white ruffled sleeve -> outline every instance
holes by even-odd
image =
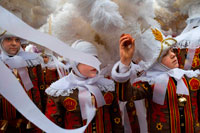
[[[139,65],[134,64],[132,63],[128,66],[127,66],[122,63],[120,62],[122,61],[118,61],[113,67],[112,72],[111,74],[113,79],[117,82],[125,82],[130,79],[132,80],[136,78],[137,76],[137,70],[139,70]]]

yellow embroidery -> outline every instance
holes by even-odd
[[[129,104],[130,107],[133,107],[134,105],[133,101],[132,103],[131,101]]]
[[[163,126],[161,123],[157,123],[156,127],[158,131],[159,129],[159,131],[162,130]]]
[[[69,111],[73,111],[76,110],[77,102],[75,99],[68,97],[64,100],[64,104],[65,108]]]
[[[199,127],[200,125],[197,121],[196,126]]]
[[[45,90],[45,86],[44,85],[40,85],[40,90]]]
[[[198,79],[194,78],[192,78],[191,80],[190,78],[189,84],[191,88],[192,91],[196,91],[199,90],[200,83]]]
[[[106,105],[111,105],[114,98],[113,94],[110,92],[108,92],[104,94],[104,100],[105,98]]]
[[[133,111],[132,114],[134,117],[136,115],[136,111]]]
[[[142,84],[142,86],[145,90],[149,90],[148,89],[145,85],[146,84]]]
[[[114,120],[115,123],[118,124],[119,124],[121,120],[119,119],[121,118],[116,117]]]
[[[192,67],[194,67],[194,68],[199,66],[200,64],[200,58],[199,60],[200,56],[199,58],[200,52],[197,51],[194,56],[193,61]]]

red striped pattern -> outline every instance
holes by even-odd
[[[189,96],[185,96],[187,100],[187,102],[184,109],[185,117],[185,128],[186,132],[190,133],[194,132],[193,120],[192,111],[192,107],[190,98],[190,94]],[[183,80],[187,87],[188,89],[188,85],[187,82],[185,78],[183,78]]]
[[[3,117],[5,120],[9,120],[16,119],[16,109],[4,98],[2,98],[3,112]]]
[[[178,102],[176,94],[176,86],[172,78],[169,78],[168,89],[167,88],[168,92],[168,100],[169,104],[170,118],[171,133],[179,133],[181,132],[180,125],[180,116],[178,108]]]

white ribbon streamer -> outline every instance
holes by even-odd
[[[99,67],[101,63],[95,57],[79,51],[75,50],[56,38],[47,34],[40,32],[34,29],[28,25],[11,13],[5,9],[1,6],[0,7],[0,27],[17,36],[24,39],[31,41],[48,48],[53,51],[63,56],[64,57],[75,61],[78,62],[92,66],[98,70],[99,72],[100,68]]]
[[[177,83],[177,89],[176,93],[179,94],[183,94],[181,95],[185,94],[183,95],[189,95],[189,93],[188,89],[185,84],[183,80],[181,79],[182,80],[178,80]]]
[[[169,77],[167,73],[165,74],[163,74],[158,77],[157,76],[157,80],[160,82],[156,82],[155,85],[153,93],[153,101],[161,105],[165,104],[164,103],[164,101],[166,93],[168,83],[169,79]]]
[[[119,101],[119,105],[121,113],[122,119],[122,124],[124,127],[124,133],[131,133],[132,131],[129,119],[128,113],[126,107],[127,101],[123,102],[125,101]]]
[[[11,57],[9,58],[3,55],[2,58],[2,59],[5,63],[6,64],[8,65],[10,69],[17,69],[18,73],[19,74],[23,84],[26,90],[29,91],[32,87],[33,89],[33,85],[31,80],[28,74],[28,72],[26,68],[27,66],[27,64],[23,58],[17,55],[13,57]]]
[[[62,67],[59,66],[59,62],[60,64],[61,62],[60,63],[56,57],[52,55],[53,61],[55,63],[56,67],[59,77],[60,78],[64,77],[66,75],[63,69],[64,69],[64,66]]]
[[[85,107],[87,103],[91,108],[92,106],[92,101],[91,94],[87,89],[83,87],[79,87],[79,95],[78,95],[80,103],[81,113],[83,119],[84,121],[87,117],[86,107]]]
[[[21,113],[30,121],[37,126],[42,130],[49,133],[56,133],[54,132],[61,133],[67,133],[65,132],[72,133],[79,133],[84,132],[84,131],[93,118],[95,114],[95,110],[94,108],[90,108],[87,106],[86,105],[87,119],[87,124],[84,126],[80,128],[71,130],[67,130],[59,127],[49,120],[36,106],[30,99],[20,84],[10,70],[10,69],[7,68],[1,60],[0,63],[0,94],[5,98]]]
[[[142,71],[142,70],[139,65],[138,65],[131,63],[131,68],[127,67],[124,65],[119,61],[113,66],[112,71],[112,77],[115,81],[120,82],[124,82],[130,79],[131,84],[132,84],[134,80],[137,76],[137,71]],[[144,101],[144,99],[140,100],[134,101],[136,109],[136,111],[139,123],[140,128],[140,132],[143,133],[147,133],[148,129],[146,118],[146,109]],[[119,101],[120,109],[122,113],[122,123],[124,126],[125,133],[131,133],[132,131],[130,124],[129,118],[128,117],[128,113],[126,107],[126,102]],[[118,74],[117,69],[119,66],[119,72]]]
[[[53,123],[40,112],[40,111],[29,98],[22,87],[8,68],[0,61],[0,75],[1,73],[0,82],[0,92],[12,105],[30,121],[43,130],[43,131],[52,133],[57,132],[61,133],[68,132],[79,133],[84,131],[93,118],[95,114],[95,109],[91,107],[86,106],[87,120],[87,124],[81,128],[76,129],[72,130],[66,130],[59,127]],[[26,24],[24,22],[2,7],[0,5],[0,27],[1,27],[14,35],[18,36],[19,37],[36,43],[48,48],[53,51],[61,55],[66,58],[85,64],[92,66],[98,70],[99,71],[100,62],[94,57],[93,56],[82,53],[71,48],[61,41],[47,34],[42,33],[36,30],[35,30]]]
[[[148,133],[147,117],[147,115],[146,117],[147,113],[145,103],[145,99],[140,99],[142,100],[138,100],[134,101],[136,109],[136,113],[138,118],[140,129],[140,133]]]
[[[184,70],[190,70],[193,62],[193,60],[195,53],[196,49],[194,49],[188,48],[187,56],[185,61],[186,61],[184,66]]]
[[[17,69],[19,74],[21,78],[21,80],[26,90],[29,91],[32,87],[33,89],[33,85],[31,80],[29,76],[26,68],[24,66],[23,68],[19,68]]]
[[[172,69],[166,73],[161,74],[161,75],[156,77],[154,90],[153,93],[153,101],[161,105],[164,105],[165,95],[166,95],[167,87],[169,81],[169,77],[173,77],[177,82],[177,88],[176,93],[179,94],[189,95],[189,92],[187,87],[182,78],[187,71],[185,72],[184,70],[177,68],[173,68],[175,69]]]
[[[105,105],[106,103],[103,95],[102,94],[102,93],[99,88],[93,85],[86,85],[88,89],[95,97],[97,104],[97,106],[98,108]]]

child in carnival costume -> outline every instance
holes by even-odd
[[[42,60],[41,60],[40,56],[34,53],[25,52],[21,47],[21,39],[18,37],[7,32],[8,31],[1,30],[0,39],[0,43],[1,53],[0,58],[8,67],[13,73],[22,85],[29,96],[33,101],[36,105],[36,106],[42,110],[40,91],[40,89],[44,87],[44,83],[43,78],[41,64]],[[35,127],[20,114],[5,98],[1,97],[0,100],[1,105],[0,118],[1,130],[5,131],[6,132],[18,132],[22,131],[23,132],[27,131],[32,132],[42,132],[37,128]]]
[[[149,102],[147,118],[148,118],[148,131],[156,133],[163,132],[161,133],[176,132],[180,133],[193,132],[198,132],[200,131],[198,115],[199,116],[198,110],[199,108],[197,93],[198,94],[200,83],[199,70],[194,71],[190,70],[186,71],[178,68],[179,66],[177,58],[172,48],[176,43],[175,39],[169,37],[165,38],[159,30],[150,28],[145,31],[146,32],[141,33],[141,39],[136,41],[136,43],[127,43],[130,39],[126,36],[121,38],[120,49],[120,58],[121,63],[126,67],[120,67],[125,69],[126,69],[125,73],[130,71],[130,69],[137,69],[132,67],[131,60],[134,52],[138,53],[133,56],[139,55],[141,60],[139,63],[140,67],[145,71],[140,77],[134,79],[133,84],[130,84],[129,80],[124,80],[120,87],[124,90],[125,99],[130,99],[137,100],[142,98],[146,98]],[[121,69],[119,67],[116,69]],[[142,42],[144,43],[137,43]]]
[[[176,37],[177,43],[177,49],[175,49],[176,54],[177,54],[179,65],[180,68],[188,70],[195,70],[200,69],[200,34],[199,36],[200,30],[200,3],[198,0],[186,1],[183,0],[178,3],[178,6],[179,4],[181,8],[179,9],[183,12],[185,12],[188,14],[188,18],[186,22],[187,24],[187,25],[180,35]],[[200,102],[200,98],[198,98],[198,105]],[[200,109],[199,112],[200,114]]]
[[[143,69],[138,65],[132,62],[132,54],[134,49],[131,49],[129,52],[121,50],[120,53],[120,60],[124,60],[124,64],[123,65],[122,61],[119,61],[113,66],[112,71],[112,77],[116,82],[116,89],[118,93],[120,102],[121,100],[120,104],[123,116],[123,120],[124,124],[125,132],[131,132],[133,131],[137,133],[143,132],[147,132],[146,112],[146,104],[145,99],[143,100],[134,101],[133,99],[128,99],[126,98],[126,94],[123,92],[127,89],[126,88],[122,88],[121,84],[129,79],[130,79],[131,84],[134,80],[134,79],[140,76],[139,73],[142,73]],[[131,36],[130,34],[122,34],[122,35],[119,42],[120,42],[120,49],[124,49],[122,44],[129,46],[127,45],[132,46],[128,44],[133,44],[136,42],[135,41]],[[129,58],[131,63],[129,64],[129,60],[122,57],[131,56]],[[128,64],[125,65],[125,61],[126,62],[128,61]],[[138,115],[140,115],[140,117],[138,120]],[[136,109],[137,107],[137,111]]]
[[[44,78],[45,86],[41,93],[42,99],[42,104],[45,108],[44,109],[44,112],[46,107],[47,96],[45,92],[45,89],[49,87],[51,84],[52,83],[63,77],[67,75],[65,68],[65,65],[59,61],[58,60],[53,54],[54,53],[49,50],[45,50],[45,52],[44,52],[40,55],[43,59],[42,67],[43,73]]]
[[[96,107],[96,114],[92,121],[88,126],[85,132],[90,132],[88,133],[97,132],[97,133],[104,132],[123,132],[123,129],[119,107],[115,92],[115,86],[113,81],[105,78],[104,79],[103,75],[99,75],[99,71],[92,67],[84,64],[72,61],[71,63],[72,71],[66,76],[52,84],[46,91],[49,96],[47,103],[46,116],[58,125],[64,128],[69,129],[74,129],[85,125],[86,121],[86,113],[85,106],[87,105]],[[78,40],[72,44],[72,47],[80,51],[94,56],[98,58],[96,47],[92,44],[88,42],[82,40]]]
[[[180,6],[180,11],[187,14],[188,15],[188,19],[186,21],[187,24],[185,28],[180,35],[176,37],[177,43],[177,50],[175,51],[177,55],[179,63],[179,67],[184,69],[187,70],[191,70],[189,69],[195,70],[200,68],[200,34],[199,36],[200,28],[200,1],[198,0],[193,0],[189,1],[183,0],[184,1],[179,1],[178,0],[177,5]]]
[[[67,1],[59,11],[53,13],[52,18],[52,33],[57,37],[65,42],[70,44],[76,40],[80,38],[94,43],[98,47],[99,53],[99,58],[104,59],[102,62],[102,66],[105,66],[106,69],[104,69],[107,74],[111,72],[108,65],[109,64],[113,65],[116,60],[120,57],[115,53],[118,52],[118,47],[115,45],[118,44],[118,40],[115,38],[120,38],[122,33],[129,33],[135,37],[135,31],[146,28],[149,24],[154,25],[160,25],[154,20],[155,16],[153,9],[153,0],[119,0],[115,1],[111,0],[86,0],[82,1],[78,0],[74,0],[72,1]],[[128,130],[128,132],[136,131],[147,132],[147,127],[143,120],[146,119],[139,109],[141,108],[137,109],[137,105],[131,100],[129,105],[124,102],[120,102],[120,109],[125,111],[128,107],[128,117],[130,118],[131,130]],[[48,23],[47,23],[41,27],[41,31],[48,32]],[[121,99],[123,94],[116,89],[117,94]],[[125,125],[129,125],[124,122]],[[69,30],[62,30],[67,29]],[[143,102],[143,100],[140,101]],[[139,103],[139,101],[136,102]]]
[[[67,71],[65,69],[65,65],[56,58],[53,54],[54,53],[47,52],[49,53],[45,52],[41,54],[41,56],[43,59],[42,67],[44,75],[44,77],[46,88],[48,88],[51,84],[52,83],[61,78],[67,75]]]

